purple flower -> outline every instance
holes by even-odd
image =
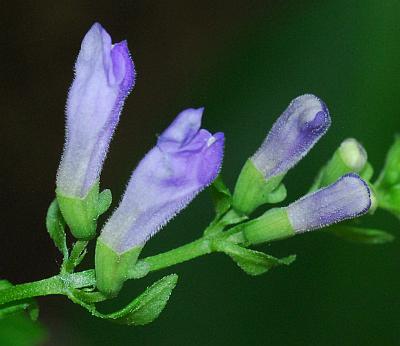
[[[324,227],[341,221],[359,216],[367,212],[371,205],[371,194],[367,183],[356,174],[352,173],[343,176],[333,184],[303,197],[286,207],[289,220],[293,228],[295,233],[299,233]]]
[[[327,107],[320,99],[313,95],[307,94],[295,98],[274,124],[271,130],[261,146],[251,159],[256,168],[263,174],[266,179],[285,173],[304,157],[318,140],[325,134],[331,123],[331,121]]]
[[[120,254],[134,247],[141,246],[192,200],[197,194],[214,180],[219,172],[222,163],[224,138],[223,132],[212,135],[206,130],[200,128],[203,108],[198,109],[188,109],[181,112],[173,122],[159,137],[156,146],[147,153],[133,173],[121,202],[102,230],[99,240],[115,252]]]
[[[110,36],[100,24],[95,23],[85,36],[82,42],[81,49],[75,64],[75,77],[69,92],[66,110],[66,140],[62,157],[57,176],[57,189],[59,194],[81,198],[85,197],[99,178],[103,163],[106,156],[111,138],[118,122],[124,101],[134,85],[135,75],[134,66],[130,56],[126,41],[112,44]]]

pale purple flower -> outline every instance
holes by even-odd
[[[85,36],[82,42],[80,51],[75,64],[75,78],[69,91],[66,109],[66,140],[62,157],[57,176],[57,190],[64,195],[83,198],[99,178],[103,163],[107,153],[109,145],[120,115],[125,99],[133,87],[135,78],[135,72],[126,41],[112,44],[110,36],[100,24],[95,23]]]
[[[348,219],[360,216],[368,211],[371,205],[371,193],[367,183],[356,174],[352,173],[343,176],[333,184],[303,197],[286,207],[290,222],[296,234],[311,230],[321,228]]]
[[[261,146],[251,159],[256,168],[263,174],[266,179],[285,173],[300,161],[329,128],[331,121],[327,107],[320,99],[315,96],[310,94],[306,94],[295,98],[275,123]]]
[[[207,130],[200,129],[203,109],[188,109],[181,112],[169,127],[159,136],[156,146],[147,153],[133,173],[121,202],[104,227],[99,239],[117,253],[122,253],[134,247],[143,245],[148,239],[159,230],[173,217],[189,203],[195,196],[215,179],[222,165],[224,137],[223,133],[210,134]]]

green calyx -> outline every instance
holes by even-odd
[[[266,180],[262,173],[255,166],[249,158],[243,167],[236,184],[233,199],[233,208],[243,214],[248,215],[252,213],[257,207],[267,203],[276,203],[280,202],[286,198],[286,188],[281,182],[284,176],[284,174],[279,175]]]
[[[108,209],[111,203],[112,198],[110,190],[105,190],[99,193],[99,183],[95,183],[85,197],[81,198],[73,196],[66,196],[58,189],[56,189],[56,198],[63,217],[70,229],[74,237],[81,240],[88,240],[93,239],[96,235],[97,221],[98,217]]]
[[[287,213],[286,208],[275,208],[267,211],[261,216],[242,225],[242,233],[246,241],[250,244],[257,244],[286,238],[296,235],[290,223]]]
[[[108,297],[114,297],[118,294],[126,280],[130,277],[130,273],[135,265],[142,248],[143,247],[137,247],[120,254],[116,252],[101,240],[99,237],[96,244],[95,261],[96,285],[98,290]]]

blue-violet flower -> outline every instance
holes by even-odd
[[[274,124],[261,146],[251,158],[251,160],[257,169],[263,174],[266,179],[285,173],[300,161],[310,150],[319,139],[325,134],[331,123],[329,112],[325,104],[316,96],[309,94],[305,94],[294,99],[283,113]]]
[[[300,233],[311,230],[322,228],[341,221],[359,216],[367,212],[371,206],[371,192],[366,182],[360,178],[357,174],[350,173],[343,176],[334,183],[313,193],[306,195],[290,205],[286,208],[291,225],[296,233]]]
[[[108,150],[109,144],[119,119],[124,102],[134,84],[135,76],[135,69],[129,53],[126,40],[112,45],[110,36],[100,24],[95,23],[84,37],[75,66],[75,78],[69,91],[66,109],[66,139],[62,158],[57,175],[57,191],[63,195],[83,198],[98,180]]]
[[[210,134],[207,130],[200,129],[203,109],[188,109],[181,112],[173,122],[159,137],[156,145],[142,160],[134,171],[125,192],[121,202],[104,227],[99,240],[118,253],[122,253],[134,247],[141,246],[192,200],[195,196],[215,179],[222,165],[224,137],[223,133]]]

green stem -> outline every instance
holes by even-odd
[[[137,262],[137,265],[141,266],[146,263],[148,267],[148,272],[163,269],[192,259],[213,252],[214,250],[212,246],[212,240],[208,238],[200,238],[200,239],[163,253],[145,258]]]
[[[19,300],[33,297],[51,295],[66,295],[68,287],[79,288],[87,287],[95,285],[95,280],[94,269],[72,274],[61,274],[45,279],[33,282],[16,285],[0,291],[0,305]]]
[[[23,299],[41,296],[52,295],[69,295],[69,290],[87,287],[95,287],[96,283],[95,276],[95,272],[93,269],[75,273],[71,273],[63,272],[53,277],[34,282],[16,285],[0,291],[0,305]],[[137,278],[145,276],[150,272],[163,269],[219,250],[214,245],[214,241],[220,239],[224,239],[239,231],[232,229],[232,231],[218,234],[211,237],[206,236],[192,242],[166,252],[139,260],[133,268],[131,273],[130,278]],[[88,243],[78,241],[75,245],[66,267],[69,271]],[[71,258],[74,259],[71,263]]]
[[[76,266],[78,266],[85,254],[86,248],[88,244],[88,241],[78,240],[74,245],[71,252],[70,256],[66,262],[64,266],[64,269],[66,273],[72,273]]]

